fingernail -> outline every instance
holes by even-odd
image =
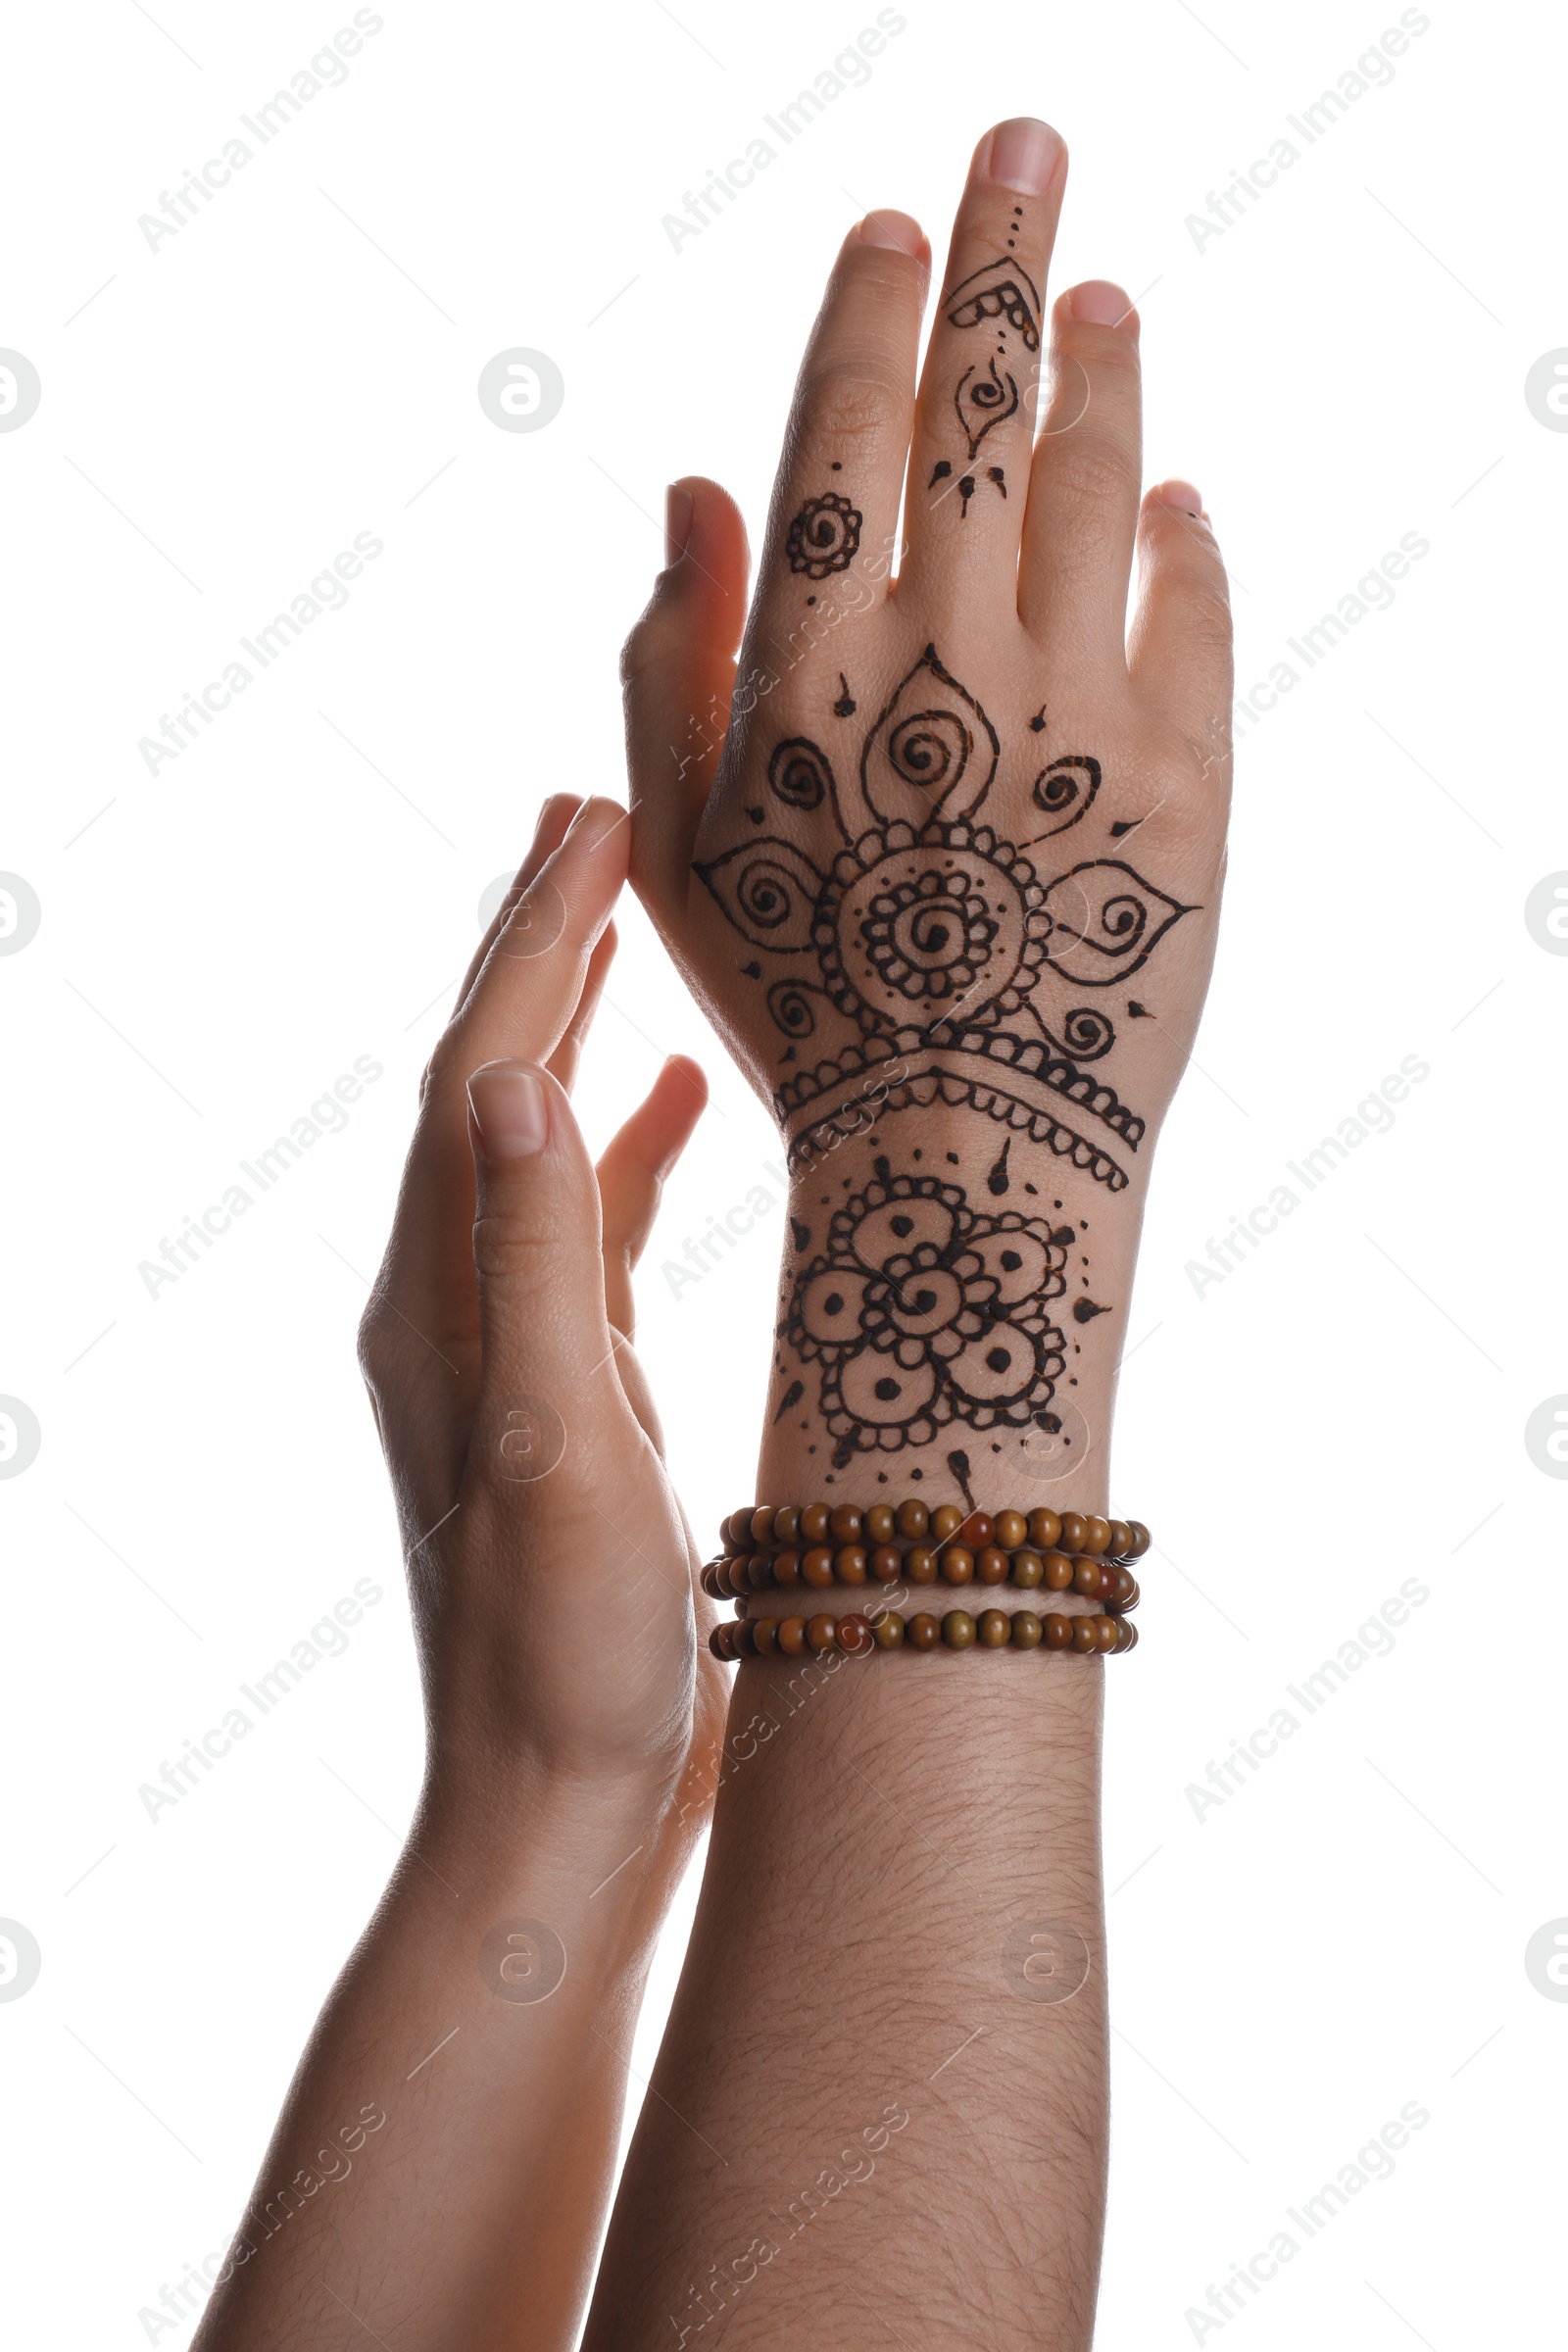
[[[691,529],[694,506],[693,493],[678,485],[670,484],[665,491],[665,567],[675,564],[684,556]]]
[[[472,1073],[467,1083],[468,1098],[481,1145],[488,1156],[502,1161],[537,1153],[547,1141],[549,1125],[548,1106],[542,1083],[532,1071],[505,1064],[492,1064]]]
[[[859,224],[860,241],[867,246],[899,250],[918,258],[924,245],[924,234],[918,222],[910,217],[897,210],[886,209],[871,212]]]
[[[993,129],[981,175],[993,183],[1025,195],[1043,194],[1065,151],[1064,142],[1052,126],[1040,119],[1017,118],[999,124]]]
[[[1123,288],[1110,281],[1090,280],[1072,289],[1068,300],[1072,316],[1080,320],[1111,326],[1137,323],[1132,300]]]
[[[1167,507],[1196,518],[1203,518],[1202,499],[1200,491],[1193,484],[1175,478],[1158,485],[1156,495]]]
[[[571,821],[564,840],[567,842],[580,835],[582,842],[588,846],[597,846],[626,820],[627,811],[617,804],[601,799],[585,801]]]

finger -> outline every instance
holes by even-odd
[[[461,1010],[498,933],[550,856],[558,849],[583,802],[578,794],[565,793],[549,795],[541,807],[529,850],[499,909],[488,925],[464,977],[453,1007],[454,1015]]]
[[[872,212],[847,236],[835,264],[798,376],[771,506],[746,657],[749,667],[766,665],[778,676],[836,629],[835,646],[854,635],[839,624],[885,602],[897,551],[898,514],[914,402],[914,375],[920,324],[929,278],[931,250],[917,222],[899,212]]]
[[[610,1322],[630,1339],[635,1329],[631,1275],[642,1253],[658,1212],[664,1181],[689,1142],[708,1101],[707,1079],[699,1064],[679,1054],[666,1059],[647,1099],[617,1132],[599,1160],[597,1171],[602,1206],[605,1296]]]
[[[977,592],[1010,599],[1026,500],[1029,459],[1039,390],[1044,291],[1066,179],[1066,148],[1047,122],[1021,117],[996,125],[979,141],[956,216],[939,309],[922,372],[906,500],[907,550],[902,593],[971,601]]]
[[[484,1064],[467,1078],[468,1137],[473,1165],[472,1262],[477,1285],[481,1370],[468,1468],[501,1496],[546,1475],[565,1458],[590,1475],[595,1455],[625,1434],[626,1403],[612,1365],[617,1340],[605,1315],[598,1193],[583,1140],[564,1092],[542,1067],[513,1057]],[[591,1508],[592,1477],[581,1493],[584,1514]]]
[[[745,621],[749,554],[744,522],[734,502],[718,484],[691,475],[671,485],[666,493],[666,564],[622,651],[621,671],[632,816],[630,878],[656,923],[665,931],[685,903],[692,843],[714,774],[729,719],[737,651]]]
[[[1169,481],[1151,491],[1143,506],[1138,538],[1139,590],[1129,644],[1129,664],[1133,685],[1189,742],[1201,747],[1205,758],[1228,749],[1233,689],[1231,616],[1225,568],[1198,491],[1185,482]]]
[[[1018,612],[1025,625],[1053,653],[1096,655],[1119,664],[1123,659],[1128,586],[1137,526],[1142,466],[1142,411],[1138,315],[1123,289],[1106,281],[1089,281],[1061,296],[1053,311],[1052,396],[1031,467],[1018,586]]]
[[[445,1364],[463,1366],[478,1336],[469,1240],[473,1196],[465,1083],[470,1069],[508,1054],[542,1063],[556,1053],[580,1004],[595,945],[603,935],[625,869],[627,813],[606,799],[587,801],[496,935],[462,1010],[440,1039],[424,1076],[419,1114],[376,1293]]]
[[[565,1092],[571,1093],[580,1059],[601,1000],[618,942],[613,923],[608,924],[593,950],[587,967],[580,1000],[561,1043],[546,1065]]]

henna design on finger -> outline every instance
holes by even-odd
[[[858,547],[862,515],[847,499],[830,491],[817,498],[808,499],[790,526],[786,546],[791,570],[818,581],[836,571],[847,569]]]
[[[1016,379],[1009,373],[1000,373],[993,357],[983,377],[973,366],[964,371],[954,394],[955,405],[959,423],[965,435],[970,461],[976,457],[982,441],[995,425],[1015,414],[1020,404]]]
[[[966,518],[970,502],[976,493],[977,481],[973,474],[966,473],[955,484],[960,496],[960,519]],[[953,473],[952,462],[940,459],[935,466],[927,487],[932,488],[941,480],[950,478]],[[1004,470],[1000,466],[993,466],[987,469],[986,479],[1001,492],[1004,500],[1006,496]]]
[[[960,329],[973,327],[993,318],[1004,318],[1019,336],[1026,350],[1033,354],[1041,347],[1038,321],[1041,316],[1041,300],[1030,277],[1016,263],[999,259],[959,283],[945,299],[948,324]]]

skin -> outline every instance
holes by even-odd
[[[693,1584],[696,1552],[664,1471],[659,1431],[633,1352],[630,1277],[667,1174],[702,1111],[706,1087],[694,1063],[671,1060],[594,1170],[567,1096],[613,946],[609,914],[625,870],[625,811],[565,795],[546,804],[531,854],[476,956],[427,1072],[391,1239],[361,1336],[362,1360],[402,1521],[426,1711],[426,1774],[416,1815],[383,1899],[335,1985],[301,2062],[196,2345],[199,2352],[383,2340],[398,2347],[575,2343],[615,2160],[631,2035],[660,1923],[708,1812],[723,1688],[704,1638],[712,1608]]]
[[[875,1098],[828,1150],[795,1166],[771,1394],[755,1494],[766,1502],[941,1500],[1105,1511],[1113,1396],[1152,1144],[1191,1049],[1214,950],[1229,787],[1230,630],[1223,567],[1199,496],[1177,483],[1141,495],[1139,319],[1122,290],[1094,280],[1054,302],[1040,437],[1026,337],[1010,324],[998,368],[1018,385],[1018,408],[967,452],[955,388],[996,350],[1001,323],[954,324],[952,291],[998,259],[1043,287],[1067,170],[1059,138],[1028,122],[986,133],[961,200],[922,377],[914,368],[930,248],[904,215],[874,214],[846,239],[804,360],[751,607],[744,527],[732,500],[698,476],[670,492],[670,559],[624,656],[635,887],[733,1054],[764,1099],[863,1033],[825,987],[798,1054],[767,1008],[776,982],[823,982],[809,922],[785,953],[739,929],[700,870],[765,834],[788,872],[827,875],[846,847],[831,807],[855,805],[862,745],[928,645],[972,701],[958,707],[928,669],[917,701],[958,710],[983,760],[982,706],[1001,751],[978,823],[1020,846],[1050,825],[1032,787],[1045,760],[1088,754],[1101,764],[1099,793],[1073,828],[1026,850],[1043,883],[1109,858],[1134,865],[1145,909],[1181,906],[1145,965],[1102,988],[1057,893],[1048,961],[1015,991],[1054,1037],[1085,1004],[1110,1017],[1115,1045],[1089,1065],[1146,1124],[1117,1189],[966,1099],[900,1109]],[[1098,1820],[1102,1664],[1097,1657],[937,1651],[812,1667],[748,1660],[736,1675],[708,1870],[685,1973],[620,2189],[585,2342],[590,2350],[723,2345],[1086,2346],[1091,2339],[1102,2220],[1107,2103],[1106,2004]],[[960,1413],[926,1442],[886,1448],[864,1415],[846,1434],[791,1309],[837,1210],[887,1181],[878,1164],[957,1187],[970,1213],[1012,1209],[1073,1231],[1060,1285],[1033,1301],[1064,1340],[1051,1404],[1078,1450],[1048,1445],[1041,1423]],[[829,489],[862,517],[852,563],[818,577],[790,567],[790,526]],[[836,786],[813,807],[784,804],[769,783],[775,747],[804,737],[827,753]],[[1009,1131],[1008,1193],[987,1181]],[[1081,1325],[1067,1310],[1080,1293],[1104,1310]],[[853,922],[836,934],[848,970],[860,936]],[[906,540],[891,576],[902,487]],[[887,809],[853,814],[852,840]]]

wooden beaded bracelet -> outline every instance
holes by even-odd
[[[729,1555],[705,1564],[699,1581],[711,1598],[738,1597],[741,1593],[768,1590],[898,1583],[994,1586],[1008,1583],[1022,1590],[1073,1591],[1122,1611],[1135,1605],[1140,1587],[1124,1563],[1086,1554],[1075,1559],[1061,1551],[1021,1548],[1010,1554],[996,1544],[972,1550],[966,1544],[949,1544],[941,1547],[915,1544],[903,1553],[893,1544],[868,1550],[859,1544]]]
[[[874,1618],[860,1613],[737,1619],[720,1624],[709,1636],[711,1652],[725,1662],[773,1654],[795,1657],[836,1649],[849,1656],[867,1656],[874,1649],[996,1648],[1069,1650],[1082,1655],[1121,1653],[1137,1646],[1138,1629],[1124,1618],[1105,1615],[989,1611],[976,1615],[966,1611],[919,1612],[906,1619],[892,1610],[879,1610]]]
[[[975,1551],[996,1548],[1009,1555],[1023,1547],[1128,1562],[1144,1555],[1152,1540],[1144,1524],[1039,1507],[1031,1511],[964,1512],[956,1504],[930,1505],[912,1496],[897,1505],[878,1503],[863,1511],[852,1505],[746,1506],[726,1516],[720,1531],[726,1556],[755,1552],[774,1544],[792,1549],[833,1546],[892,1547],[896,1538],[939,1548],[953,1541]]]

